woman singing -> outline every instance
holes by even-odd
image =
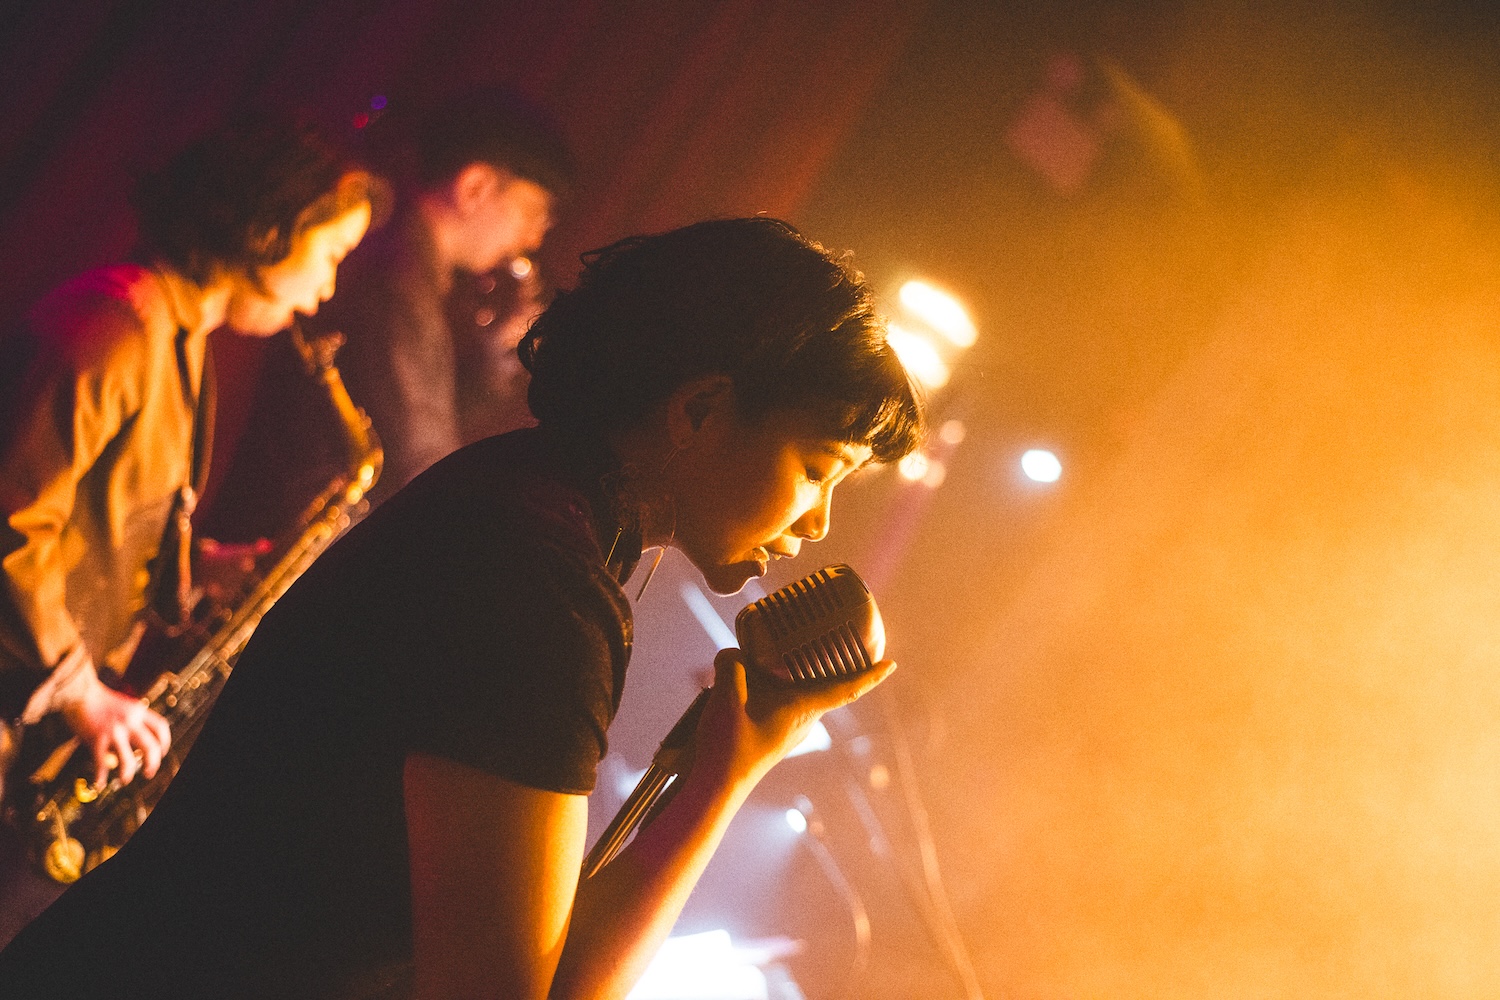
[[[438,463],[327,551],[262,621],[174,785],[139,832],[0,954],[0,996],[307,997],[623,997],[666,935],[737,808],[822,713],[860,697],[895,667],[788,692],[748,679],[736,650],[719,654],[714,689],[697,730],[694,761],[667,808],[601,873],[580,882],[588,800],[631,652],[631,611],[622,587],[647,547],[675,546],[719,593],[731,593],[828,531],[833,490],[866,463],[895,460],[916,445],[922,411],[858,274],[785,223],[762,218],[712,222],[626,241],[589,255],[580,282],[540,316],[521,346],[539,427],[481,441]]]

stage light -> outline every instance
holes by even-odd
[[[898,463],[898,470],[901,476],[910,481],[915,482],[923,480],[930,468],[930,460],[923,452],[913,451],[902,458]]]
[[[1023,473],[1031,480],[1042,483],[1056,482],[1060,477],[1062,470],[1061,462],[1053,452],[1043,449],[1030,449],[1023,454],[1020,462]]]
[[[815,721],[807,736],[794,748],[786,755],[786,759],[810,753],[824,751],[831,749],[831,737],[828,731],[821,721]]]
[[[646,773],[646,768],[636,770],[628,770],[622,773],[615,779],[614,786],[617,793],[622,800],[629,796]]]
[[[795,833],[800,834],[804,833],[807,828],[807,820],[805,815],[801,810],[794,808],[788,808],[785,813],[785,819],[787,824]]]
[[[955,346],[965,348],[972,346],[977,338],[977,331],[963,306],[951,295],[921,280],[910,280],[903,285],[898,293],[901,304],[915,316],[942,334]]]
[[[765,975],[753,962],[754,954],[734,946],[727,930],[713,930],[707,932],[668,938],[626,1000],[768,1000],[768,985]]]
[[[679,592],[689,610],[719,650],[737,646],[737,638],[733,630],[722,618],[702,590],[690,581],[683,581],[679,587]]]
[[[944,462],[923,452],[912,452],[902,458],[897,465],[898,472],[905,479],[914,483],[918,482],[931,489],[936,489],[945,481],[947,468]]]
[[[953,295],[918,280],[912,280],[901,285],[900,301],[913,315],[946,337],[958,348],[972,348],[978,333],[968,312]]]
[[[508,269],[514,279],[520,280],[525,279],[533,271],[533,265],[529,258],[522,256],[516,256],[511,262]]]
[[[907,369],[926,389],[935,390],[945,386],[950,377],[950,371],[933,344],[928,338],[891,322],[888,326],[887,341]]]
[[[946,421],[941,425],[938,435],[942,442],[951,446],[957,446],[966,438],[966,426],[961,420],[951,419]]]

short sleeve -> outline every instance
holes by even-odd
[[[418,641],[407,657],[411,693],[409,749],[434,753],[535,788],[581,795],[592,791],[623,676],[628,626],[618,588],[602,569],[561,544],[506,533],[496,541],[468,540],[468,544],[428,555],[432,576],[421,584],[426,611],[418,620],[441,624],[441,631],[411,637]]]

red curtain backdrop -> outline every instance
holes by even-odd
[[[791,217],[901,51],[921,10],[921,0],[877,0],[861,5],[742,1],[627,4],[582,0],[546,4],[457,0],[262,0],[222,6],[182,0],[101,3],[21,3],[0,14],[0,242],[7,250],[0,274],[0,300],[13,311],[68,274],[124,255],[134,239],[126,197],[134,176],[228,115],[258,108],[302,110],[332,127],[346,127],[377,93],[394,102],[424,100],[476,84],[507,83],[555,112],[581,160],[579,193],[543,254],[543,266],[566,282],[580,251],[632,232],[660,229],[705,216],[764,212]]]
[[[526,94],[555,113],[579,160],[579,187],[540,257],[544,273],[556,284],[570,285],[580,252],[635,232],[656,231],[704,217],[764,213],[792,218],[910,38],[926,0],[876,0],[860,5],[753,0],[671,0],[646,5],[569,0],[546,4],[473,0],[259,0],[219,5],[192,0],[23,3],[0,8],[0,269],[0,318],[11,323],[42,291],[73,273],[125,257],[135,238],[127,197],[135,177],[226,117],[260,110],[301,112],[335,130],[347,130],[375,96],[418,105],[470,86],[501,83]],[[221,415],[216,466],[232,455],[260,358],[260,345],[244,337],[217,337]]]

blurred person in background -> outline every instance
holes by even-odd
[[[100,785],[114,769],[121,780],[154,775],[172,738],[164,719],[110,684],[125,671],[150,615],[176,623],[186,614],[190,518],[206,477],[213,422],[213,370],[206,363],[208,334],[222,325],[247,336],[268,336],[289,325],[295,313],[312,314],[334,293],[336,267],[363,237],[371,217],[369,178],[310,129],[284,124],[228,129],[201,139],[140,183],[135,196],[140,238],[136,263],[105,267],[72,279],[44,297],[0,344],[0,502],[6,520],[0,535],[0,738],[7,771],[27,731],[59,718],[94,759]],[[30,870],[20,840],[0,830],[0,940],[7,940],[62,888]]]
[[[485,364],[463,366],[461,336],[447,314],[457,279],[491,272],[538,250],[572,181],[572,159],[559,133],[542,111],[509,91],[487,89],[465,93],[412,120],[389,119],[406,163],[395,171],[399,205],[391,224],[373,237],[350,262],[340,294],[331,303],[317,326],[343,332],[348,342],[338,362],[355,401],[366,409],[385,448],[385,467],[374,494],[377,501],[396,492],[422,470],[482,433],[466,434],[465,400],[483,400],[487,392],[467,392],[465,382],[490,380]],[[511,334],[494,352],[512,357],[517,340],[540,305],[530,299],[539,289],[536,273],[528,269],[521,281],[520,324],[500,322],[490,332]],[[524,395],[524,382],[515,387],[517,397]],[[514,427],[488,427],[490,433]]]
[[[384,449],[384,471],[366,499],[376,505],[441,457],[476,439],[529,424],[525,376],[514,347],[541,306],[541,279],[524,256],[537,250],[572,182],[572,158],[557,128],[541,110],[509,90],[483,89],[464,93],[432,108],[393,108],[371,125],[366,136],[371,160],[395,188],[396,212],[369,237],[341,270],[339,292],[305,329],[310,336],[343,335],[336,363],[353,400],[367,413]],[[246,544],[281,536],[345,461],[344,437],[324,395],[307,380],[299,353],[284,337],[267,350],[244,433],[203,520],[204,532],[221,541]],[[480,297],[481,284],[493,293],[488,301]]]

